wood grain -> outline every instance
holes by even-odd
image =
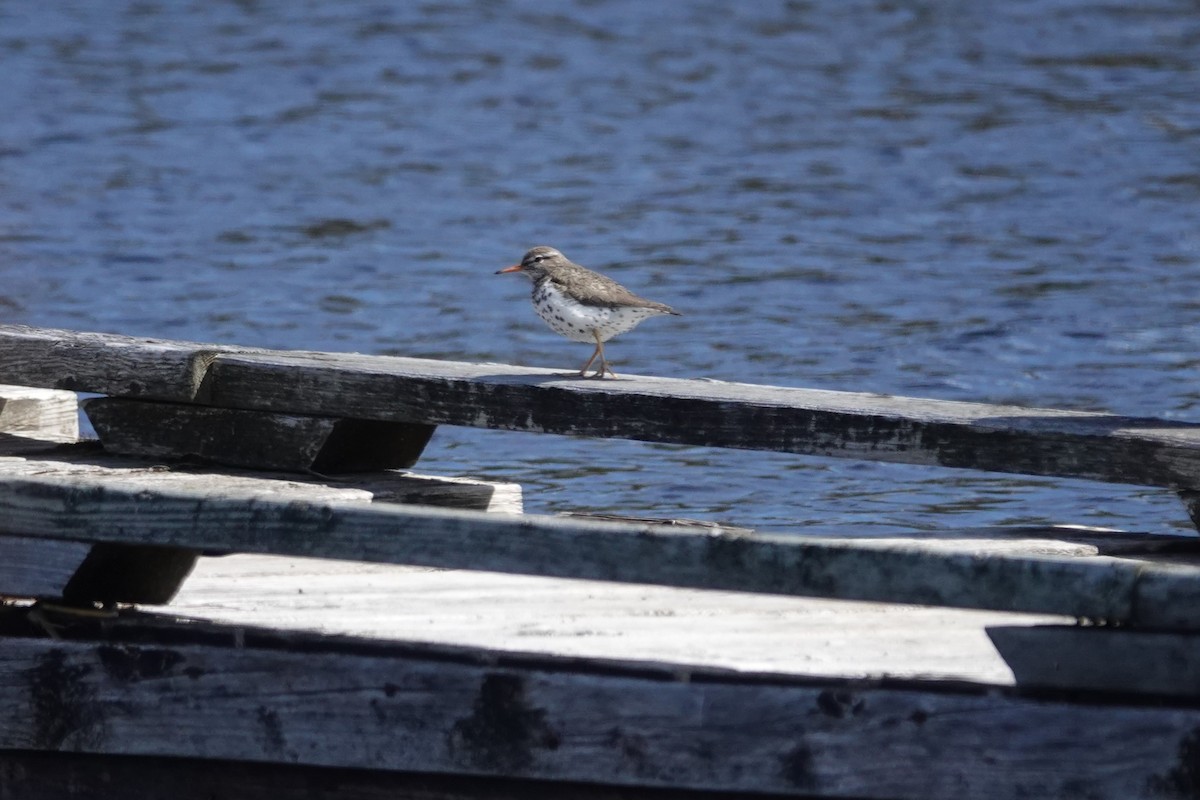
[[[271,354],[222,356],[212,364],[212,400],[220,404],[310,412],[342,397],[351,416],[709,446],[766,450],[1175,487],[1200,486],[1200,425],[1099,414],[704,381],[640,378],[601,382],[566,378],[553,373],[496,366],[345,356]]]
[[[72,442],[77,440],[79,435],[78,404],[76,395],[72,392],[5,385],[0,385],[0,433],[17,434],[55,442]]]
[[[831,456],[1090,479],[1182,489],[1200,488],[1200,424],[1104,414],[730,383],[628,376],[606,381],[580,379],[549,370],[364,355],[268,351],[0,325],[0,381],[288,413],[429,424],[445,424]]]
[[[78,480],[84,485],[101,486],[108,484],[122,488],[140,487],[150,492],[177,489],[220,494],[225,490],[242,497],[280,498],[286,501],[331,500],[436,506],[513,514],[521,513],[523,502],[519,484],[394,471],[359,473],[336,478],[254,470],[228,469],[216,474],[196,465],[166,464],[157,461],[114,456],[104,453],[95,441],[71,446],[58,444],[49,452],[44,443],[22,439],[28,444],[22,453],[0,458],[0,481],[35,474],[65,484]]]
[[[75,392],[0,385],[0,456],[16,456],[55,451],[63,443],[75,442],[79,437],[78,402]],[[59,542],[13,537],[0,542],[0,595],[15,597],[57,597],[93,548],[89,544],[63,541]]]
[[[124,396],[183,401],[196,400],[209,365],[214,357],[225,348],[195,343],[20,326],[3,326],[0,335],[0,381],[17,385]]]
[[[165,489],[139,475],[62,473],[49,474],[32,461],[29,469],[0,472],[0,533],[53,539],[167,546],[206,551],[266,553],[713,589],[1059,614],[1119,621],[1134,625],[1200,629],[1200,566],[1098,555],[1098,546],[1071,540],[1023,542],[984,531],[949,532],[934,539],[862,539],[732,533],[727,531],[498,514],[348,501],[331,492],[323,499],[310,489],[288,493],[212,475],[187,487],[177,482]],[[1184,544],[1195,540],[1165,537]]]
[[[202,559],[165,613],[235,625],[344,635],[372,641],[413,641],[578,657],[697,665],[747,671],[851,679],[936,678],[1011,686],[1014,677],[985,632],[985,627],[1072,623],[1071,618],[679,588],[344,561],[244,554]]]
[[[17,537],[5,537],[0,543],[0,596],[33,598],[61,596],[63,589],[93,548],[90,544],[80,542],[58,541]]]
[[[458,656],[304,643],[294,638],[266,648],[246,636],[242,645],[54,641],[10,638],[0,657],[0,748],[141,756],[171,756],[641,786],[850,798],[1076,797],[1102,798],[1185,797],[1194,791],[1200,710],[1134,704],[1091,706],[1047,698],[1031,699],[1003,691],[914,684],[892,687],[834,681],[811,682],[613,665]]]

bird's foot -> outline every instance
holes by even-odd
[[[606,374],[615,380],[618,376],[607,364],[603,364],[591,377],[595,379],[603,379]]]

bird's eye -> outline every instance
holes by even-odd
[[[537,263],[542,261],[546,259],[546,255],[539,255],[535,257],[532,259],[533,263]]]

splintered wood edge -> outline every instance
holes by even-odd
[[[288,649],[193,644],[88,642],[9,638],[0,656],[9,679],[0,683],[0,741],[8,749],[211,759],[637,786],[849,797],[914,797],[948,800],[969,796],[1008,798],[1078,794],[1105,800],[1142,796],[1147,787],[1179,786],[1190,777],[1200,710],[1149,705],[1095,705],[976,689],[893,687],[847,682],[764,679],[753,675],[683,678],[574,660],[566,667],[371,653],[306,651],[297,638]]]
[[[745,535],[654,526],[325,500],[311,501],[238,489],[152,489],[136,479],[108,480],[70,476],[23,476],[0,481],[0,533],[53,539],[159,545],[206,551],[272,554],[738,591],[1066,615],[1177,629],[1200,629],[1200,569],[1095,555],[1096,549],[1079,546],[1060,555],[1005,551],[962,532],[967,541],[934,543],[776,535]]]

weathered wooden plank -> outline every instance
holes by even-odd
[[[38,438],[44,441],[73,442],[79,438],[78,407],[76,395],[72,392],[5,385],[0,385],[0,432]]]
[[[352,416],[710,446],[767,450],[1177,487],[1200,486],[1200,425],[1101,414],[703,381],[632,377],[616,381],[586,381],[543,370],[518,370],[504,366],[316,354],[271,354],[223,355],[212,364],[211,397],[215,404],[312,412],[339,400]]]
[[[215,475],[186,470],[170,470],[156,464],[98,454],[93,443],[71,447],[59,446],[55,454],[38,453],[38,461],[27,457],[0,457],[0,479],[34,473],[68,482],[79,479],[94,486],[109,480],[128,487],[139,486],[146,490],[184,486],[210,493],[229,487],[247,497],[273,497],[304,501],[316,497],[358,503],[377,501],[445,506],[519,514],[523,507],[519,485],[395,473],[359,474],[351,481],[270,477],[262,473]],[[118,602],[159,604],[169,602],[196,562],[196,549],[171,547],[153,542],[122,542],[118,534],[113,541],[94,544],[17,537],[0,540],[0,595],[19,597],[61,597],[76,602]]]
[[[448,424],[868,459],[1183,488],[1200,488],[1200,424],[1092,413],[728,383],[626,376],[612,381],[583,380],[549,370],[362,355],[252,351],[238,348],[140,340],[125,337],[0,326],[0,380],[31,384],[279,412],[431,424]]]
[[[1012,670],[1017,684],[1024,687],[1099,691],[1117,695],[1146,694],[1183,698],[1200,698],[1200,635],[1106,627],[1108,626],[992,626],[986,630],[999,653]]]
[[[28,452],[13,456],[0,456],[0,480],[38,475],[68,483],[79,479],[83,484],[139,487],[151,491],[179,488],[220,496],[224,492],[232,492],[235,496],[280,498],[287,501],[330,500],[437,506],[514,514],[522,512],[522,491],[518,484],[467,478],[424,475],[408,472],[384,471],[327,479],[319,476],[230,469],[217,474],[183,465],[172,467],[150,460],[110,456],[102,452],[96,442],[72,446],[56,445],[52,453],[31,440]]]
[[[18,385],[177,401],[191,401],[197,398],[208,366],[219,352],[247,349],[221,347],[188,342],[19,326],[0,326],[0,381]]]
[[[555,655],[659,662],[848,679],[936,678],[1011,686],[1014,676],[986,634],[985,627],[1072,623],[1071,618],[651,586],[356,562],[253,555],[202,559],[165,612],[225,624],[346,635],[369,640],[413,641]]]
[[[415,464],[435,429],[433,425],[283,414],[118,398],[92,398],[81,403],[106,450],[116,453],[151,458],[192,458],[237,467],[332,474],[409,468]]]
[[[354,650],[290,641],[278,650],[243,637],[243,646],[57,641],[9,638],[0,655],[0,748],[141,756],[172,756],[609,784],[861,798],[1063,797],[1120,798],[1193,796],[1200,709],[1129,705],[1093,706],[961,687],[957,692],[920,684],[896,687],[620,667],[612,664],[525,662],[506,657]]]
[[[19,597],[59,597],[68,582],[86,558],[93,546],[83,542],[57,541],[17,537],[5,537],[0,543],[0,596]]]
[[[64,443],[77,441],[79,436],[78,403],[75,393],[59,390],[0,385],[0,455],[44,453]],[[58,542],[14,537],[0,542],[0,595],[19,597],[58,596],[92,549],[90,544],[62,541]]]
[[[168,546],[207,551],[267,553],[727,590],[1060,614],[1120,621],[1135,625],[1200,629],[1200,568],[1159,565],[1139,559],[1095,555],[1096,547],[1062,542],[1038,541],[1035,549],[983,539],[987,531],[948,534],[940,540],[858,539],[752,534],[530,516],[513,516],[295,496],[227,482],[219,492],[178,486],[162,491],[138,476],[87,478],[82,475],[23,474],[0,480],[0,533],[60,539]],[[1148,581],[1157,594],[1142,591]]]

